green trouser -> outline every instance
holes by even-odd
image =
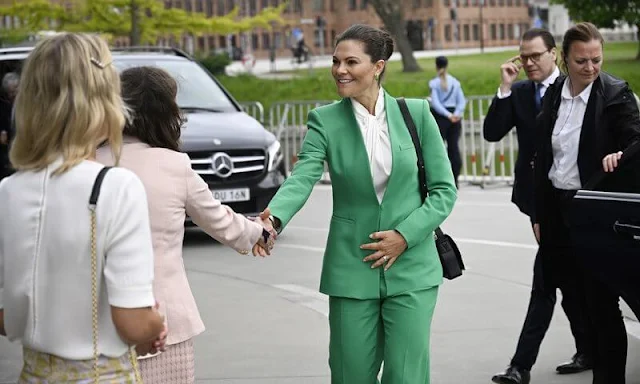
[[[381,275],[381,299],[364,300],[331,296],[329,300],[330,347],[329,358],[332,384],[370,384],[379,383],[377,377],[383,361],[382,384],[430,384],[430,374],[429,350],[430,344],[430,329],[437,297],[438,287],[408,292],[393,296],[386,296],[386,286]]]

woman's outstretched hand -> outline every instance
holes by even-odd
[[[277,234],[273,227],[272,223],[270,219],[271,214],[269,208],[266,208],[258,217],[254,219],[254,220],[262,225],[268,236],[261,236],[259,240],[253,247],[252,252],[254,256],[258,256],[265,257],[269,255],[275,244]]]

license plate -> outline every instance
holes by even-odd
[[[250,192],[249,188],[239,188],[237,189],[216,190],[212,191],[214,198],[224,203],[232,202],[236,202],[249,201],[250,199]]]

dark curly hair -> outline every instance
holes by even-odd
[[[178,86],[174,78],[162,68],[147,66],[128,68],[121,73],[122,98],[132,112],[132,117],[125,125],[124,134],[132,136],[153,147],[158,147],[179,151],[181,130],[185,119],[176,101]]]

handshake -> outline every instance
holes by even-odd
[[[252,247],[252,252],[254,256],[258,256],[265,257],[269,255],[274,246],[277,237],[277,233],[273,227],[273,224],[270,218],[271,214],[269,208],[267,208],[257,217],[253,217],[249,219],[259,223],[263,226],[263,231],[262,235],[256,244]]]

